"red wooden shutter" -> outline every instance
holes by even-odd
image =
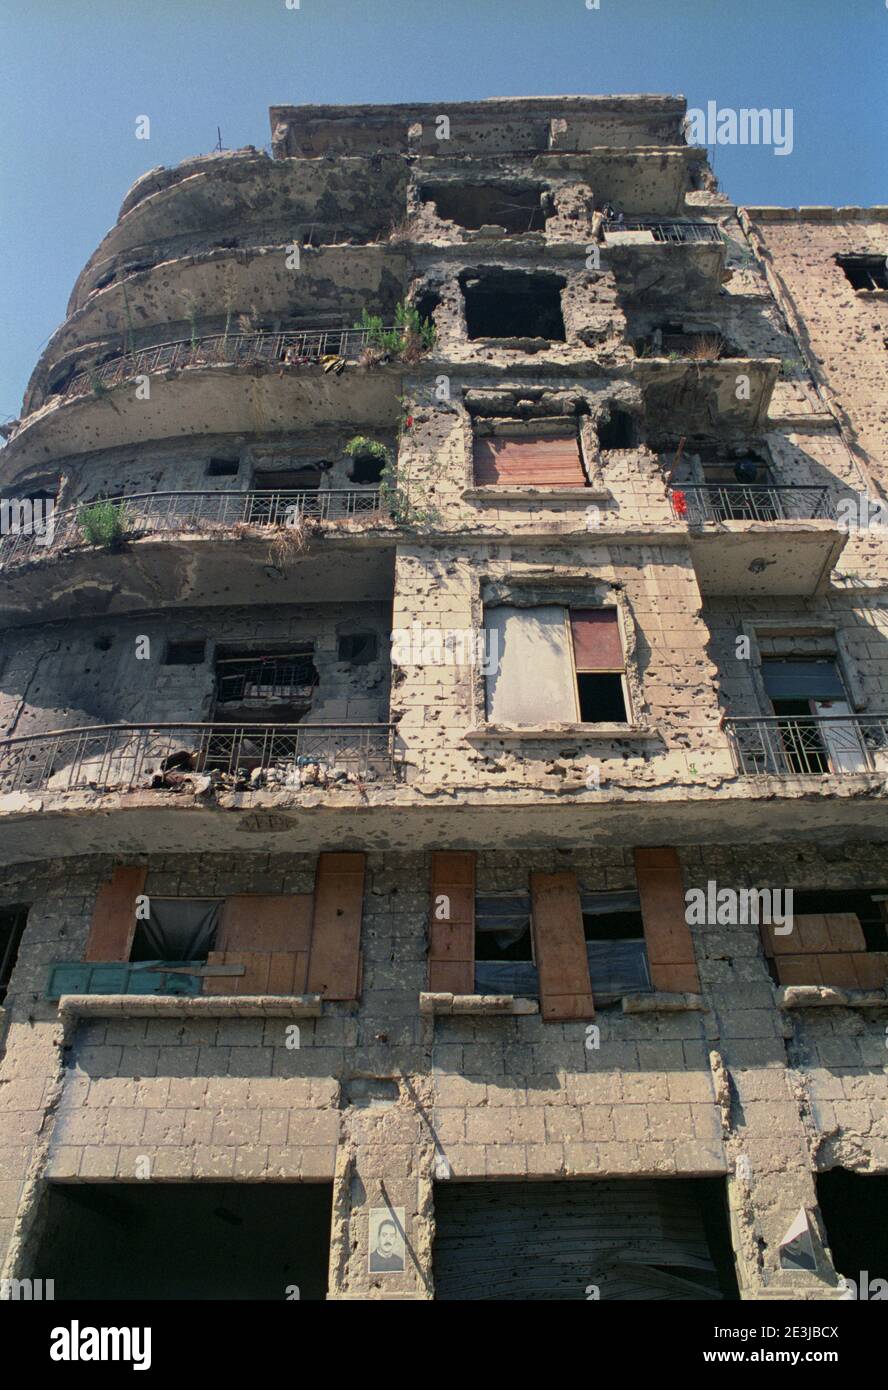
[[[121,962],[129,960],[136,923],[136,898],[143,893],[147,874],[146,866],[119,866],[114,869],[112,878],[101,885],[97,895],[83,961],[94,962]]]
[[[546,1021],[594,1018],[594,1006],[584,934],[579,891],[575,874],[571,872],[531,873],[533,932],[539,979],[542,1017]]]
[[[547,487],[585,486],[586,480],[582,465],[577,435],[555,438],[544,435],[529,435],[518,438],[489,436],[477,436],[474,440],[474,476],[476,485],[531,485]]]
[[[440,851],[432,854],[429,948],[429,991],[437,993],[474,994],[475,926],[475,854],[471,852]]]
[[[595,609],[570,609],[570,619],[576,670],[592,671],[601,670],[608,671],[623,670],[624,661],[617,612],[614,608]]]
[[[366,856],[362,853],[323,853],[319,855],[316,878],[312,932],[307,985],[308,992],[333,1000],[353,1000],[359,997],[361,974],[361,930]]]
[[[634,851],[636,877],[642,912],[647,951],[654,988],[666,992],[699,993],[700,985],[692,937],[686,918],[686,905],[679,858],[675,848],[641,848]]]
[[[292,895],[238,895],[227,898],[223,906],[215,950],[208,955],[208,963],[245,966],[245,975],[236,977],[205,977],[203,988],[204,994],[300,994],[305,993],[312,922],[313,898],[311,894]]]

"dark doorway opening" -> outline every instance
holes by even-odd
[[[835,1168],[817,1175],[816,1183],[818,1199],[828,1242],[837,1272],[858,1284],[864,1271],[870,1282],[875,1279],[888,1280],[888,1174],[858,1174],[842,1168]],[[863,1289],[858,1287],[858,1297],[865,1297]]]
[[[469,339],[484,338],[537,338],[552,341],[565,341],[565,329],[561,304],[561,292],[565,284],[564,279],[550,272],[528,272],[482,268],[463,272],[459,279],[464,297],[468,335]]]
[[[296,1287],[300,1301],[325,1299],[332,1201],[331,1183],[220,1184],[130,1183],[51,1185],[47,1197],[46,1222],[32,1277],[53,1278],[56,1299],[115,1300],[288,1300]]]

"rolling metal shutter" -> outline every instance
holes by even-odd
[[[598,1286],[601,1301],[721,1299],[716,1268],[709,1250],[701,1207],[692,1180],[617,1180],[547,1183],[440,1183],[435,1190],[435,1283],[437,1300],[586,1300],[589,1285]]]

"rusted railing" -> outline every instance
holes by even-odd
[[[835,514],[829,503],[829,489],[825,486],[751,484],[700,484],[676,485],[670,488],[670,501],[674,516],[694,524],[735,520],[771,521],[792,519],[805,520],[825,518]]]
[[[169,342],[118,355],[105,362],[78,372],[56,394],[68,399],[110,389],[124,380],[161,371],[171,371],[201,365],[311,364],[327,356],[355,360],[364,348],[371,345],[371,334],[365,329],[330,328],[280,332],[220,333]]]
[[[622,221],[611,219],[604,224],[606,231],[650,231],[655,241],[682,244],[709,242],[720,243],[723,239],[720,229],[712,223],[700,222],[685,222],[663,223],[642,220]]]
[[[120,791],[154,787],[176,789],[188,775],[224,774],[235,779],[270,786],[297,787],[304,781],[329,783],[395,778],[394,725],[382,723],[348,724],[186,723],[182,724],[125,724],[79,727],[6,740],[0,743],[0,791],[9,792],[86,789]]]
[[[872,771],[876,766],[876,755],[885,755],[888,771],[888,714],[861,715],[850,713],[826,716],[805,715],[757,717],[730,717],[723,721],[738,772],[744,775],[812,776]]]
[[[111,504],[117,508],[122,535],[130,538],[159,533],[232,528],[236,526],[281,527],[297,525],[302,518],[327,522],[371,515],[383,511],[381,490],[356,488],[321,491],[185,491],[138,494],[109,499],[95,499],[77,506],[41,514],[40,526],[16,509],[16,502],[8,504],[13,526],[0,536],[0,570],[29,561],[35,557],[89,544],[81,521],[92,506]]]

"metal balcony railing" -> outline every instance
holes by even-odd
[[[311,364],[328,355],[354,361],[371,342],[369,331],[362,329],[330,328],[278,332],[220,333],[169,342],[131,352],[122,352],[108,361],[81,371],[72,377],[57,394],[67,400],[110,389],[122,381],[153,372],[179,370],[187,367],[207,365]]]
[[[876,754],[888,754],[888,714],[861,715],[848,713],[828,716],[811,716],[728,717],[724,723],[738,772],[744,775],[812,776],[872,771],[876,768]]]
[[[670,501],[674,516],[693,524],[739,520],[765,521],[822,519],[835,515],[834,510],[829,504],[829,489],[825,486],[750,484],[689,484],[670,487]]]
[[[0,571],[43,555],[93,543],[88,540],[81,520],[92,506],[109,503],[118,509],[122,534],[131,539],[156,533],[229,529],[236,526],[281,527],[296,525],[301,518],[325,521],[347,520],[384,511],[381,490],[356,488],[321,491],[185,491],[138,494],[109,499],[94,499],[77,507],[55,510],[41,530],[11,509],[12,527],[0,536]]]
[[[621,221],[611,219],[604,224],[606,231],[651,231],[655,241],[682,244],[687,244],[708,242],[721,243],[723,239],[720,229],[712,223],[698,222],[685,222],[663,223],[643,220]]]
[[[311,763],[321,765],[334,782],[367,778],[392,780],[396,774],[393,725],[381,723],[352,724],[186,723],[182,724],[125,724],[79,727],[6,740],[0,743],[0,789],[4,792],[92,790],[126,791],[149,788],[176,788],[183,774],[220,773],[248,777],[258,769],[266,773],[266,785],[300,786],[300,770]]]

